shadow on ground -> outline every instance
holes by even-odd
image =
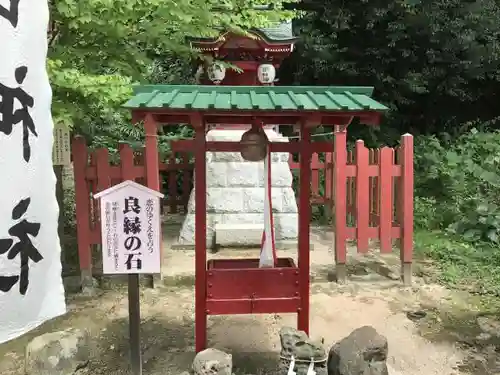
[[[174,321],[165,320],[162,316],[145,319],[141,324],[143,363],[143,372],[152,375],[180,374],[190,370],[195,355],[194,348],[194,326],[192,320]],[[85,370],[84,374],[101,375],[123,375],[130,374],[129,350],[129,330],[128,319],[117,319],[107,325],[97,343],[96,354]],[[220,349],[233,354],[233,373],[242,374],[272,373],[277,368],[278,360],[276,353],[241,353],[237,348],[225,347]]]
[[[233,373],[241,375],[246,374],[273,374],[278,372],[278,353],[262,352],[244,353],[235,351],[233,353]],[[227,351],[231,353],[231,350]]]
[[[468,357],[458,366],[460,370],[473,375],[495,375],[500,373],[500,310],[486,313],[480,313],[473,311],[439,311],[436,309],[427,310],[427,316],[418,323],[420,333],[426,338],[434,342],[444,342],[453,343],[464,349],[468,353]]]
[[[392,280],[399,281],[399,269],[388,265],[380,260],[369,258],[365,259],[361,258],[356,258],[348,259],[348,263],[346,265],[346,270],[348,281],[365,282],[373,282],[388,281]],[[313,282],[320,282],[324,281],[331,282],[338,282],[337,278],[335,265],[325,265],[315,266],[311,273]]]
[[[141,348],[143,355],[143,368],[145,373],[156,374],[180,373],[188,369],[193,358],[193,349],[194,345],[192,327],[181,321],[168,321],[158,317],[153,317],[141,321],[141,333],[142,337]],[[104,374],[108,375],[129,374],[130,361],[129,356],[129,324],[127,318],[112,320],[102,331],[101,335],[96,344],[96,355],[90,362],[86,371],[90,374]]]

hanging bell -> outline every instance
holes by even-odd
[[[267,136],[264,131],[261,127],[253,127],[243,134],[241,138],[240,143],[242,145],[242,149],[240,153],[244,160],[251,161],[260,161],[264,160],[267,155],[268,140]]]

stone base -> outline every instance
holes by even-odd
[[[262,242],[262,236],[264,228],[264,224],[234,224],[231,223],[227,224],[215,224],[215,234],[214,242],[216,247],[228,247],[251,246]]]
[[[284,240],[280,241],[275,241],[275,246],[277,250],[294,251],[298,250],[298,242],[295,240]],[[261,244],[255,245],[241,245],[219,246],[212,244],[209,246],[207,246],[207,250],[211,250],[215,252],[220,248],[239,249],[243,250],[254,249],[260,249]],[[172,244],[170,248],[172,250],[195,250],[195,245],[177,242]],[[310,251],[314,251],[314,246],[311,242],[310,247]]]
[[[255,226],[260,225],[263,229],[263,213],[207,213],[207,248],[214,248],[216,240],[216,229],[218,225],[230,224],[239,228],[232,236],[234,238],[246,230],[251,231],[255,231]],[[298,213],[274,213],[273,218],[275,230],[275,241],[282,241],[293,240],[295,243],[297,238]],[[178,244],[189,245],[194,245],[195,225],[195,214],[189,213],[185,218],[178,240]],[[261,241],[262,229],[259,236],[252,236],[254,242],[243,241],[245,246],[261,246]]]

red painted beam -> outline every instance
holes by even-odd
[[[209,110],[205,111],[188,110],[182,111],[169,111],[162,109],[155,109],[154,116],[157,122],[162,125],[167,125],[190,124],[190,116],[194,113],[199,113],[206,124],[251,124],[256,117],[265,125],[293,125],[299,123],[303,117],[316,114],[312,112],[290,111],[244,111],[236,110],[220,111],[214,112]],[[350,124],[353,118],[359,118],[361,123],[369,125],[379,125],[382,114],[378,112],[370,111],[353,111],[351,112],[316,112],[318,123],[310,123],[312,127],[321,125],[330,126],[338,125],[343,126]],[[136,123],[144,119],[148,111],[144,110],[135,110],[132,112],[133,122]]]
[[[298,297],[274,298],[238,299],[208,299],[206,304],[207,310],[209,315],[221,315],[244,314],[253,314],[292,313],[296,313],[298,308],[300,307],[300,296]]]
[[[206,143],[207,151],[212,152],[240,152],[242,148],[241,144],[239,142],[219,141],[210,141]],[[271,152],[277,152],[298,153],[300,149],[300,146],[298,142],[271,142],[270,145]],[[179,140],[172,144],[172,152],[195,152],[195,142],[191,139],[187,140]],[[311,143],[312,152],[333,152],[333,142],[322,141]]]

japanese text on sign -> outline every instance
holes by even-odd
[[[101,198],[101,220],[103,255],[103,272],[111,274],[150,273],[160,273],[160,228],[159,193],[155,192],[133,182],[127,181],[121,184],[131,185],[119,189],[113,187],[96,195],[96,198]]]
[[[69,165],[71,161],[70,135],[69,129],[61,128],[55,128],[54,131],[53,156],[53,165]]]

